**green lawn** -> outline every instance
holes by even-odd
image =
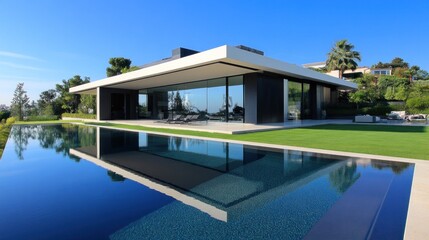
[[[78,120],[50,120],[48,121],[18,121],[13,124],[16,125],[30,125],[39,124],[37,125],[44,124],[50,124],[67,123],[73,123],[82,122]]]
[[[314,148],[341,151],[360,153],[380,155],[429,160],[429,127],[417,126],[394,126],[345,124],[341,125],[335,124],[310,127],[289,129],[231,135],[227,134],[200,132],[195,131],[152,128],[120,124],[102,123],[89,123],[96,125],[138,130],[168,133],[217,138],[274,144]]]
[[[5,145],[7,141],[9,135],[10,129],[10,127],[1,127],[0,125],[0,159],[1,159]]]

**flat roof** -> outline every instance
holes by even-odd
[[[69,92],[81,94],[95,94],[98,87],[118,88],[123,89],[137,90],[154,87],[184,83],[217,78],[238,75],[255,72],[269,72],[283,75],[292,77],[336,86],[342,88],[349,89],[353,89],[357,88],[357,84],[334,77],[308,69],[237,48],[237,47],[226,45],[191,55],[155,65],[147,67],[131,72],[107,78],[70,88]]]

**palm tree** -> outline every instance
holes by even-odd
[[[349,40],[341,40],[336,42],[330,53],[328,54],[328,58],[326,62],[327,69],[330,71],[335,70],[339,70],[339,78],[342,78],[344,71],[349,69],[354,70],[357,68],[358,64],[356,61],[360,61],[361,57],[359,52],[353,50],[355,46],[347,41]]]

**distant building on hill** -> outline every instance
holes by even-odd
[[[390,68],[371,68],[364,66],[360,67],[358,67],[354,70],[346,70],[343,74],[343,78],[348,79],[353,79],[361,77],[365,74],[382,75],[392,75],[392,69]],[[326,67],[326,63],[324,62],[316,62],[312,63],[309,63],[301,65],[305,68],[322,69]],[[325,74],[335,77],[339,78],[339,70],[335,70],[327,72]]]

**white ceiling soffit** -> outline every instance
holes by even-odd
[[[168,73],[156,76],[139,79],[126,82],[114,85],[107,86],[110,88],[119,88],[137,90],[148,88],[178,84],[198,81],[219,78],[227,76],[231,76],[240,75],[248,73],[255,72],[255,69],[246,68],[228,64],[222,63],[213,63],[202,66],[192,68],[175,72]]]

